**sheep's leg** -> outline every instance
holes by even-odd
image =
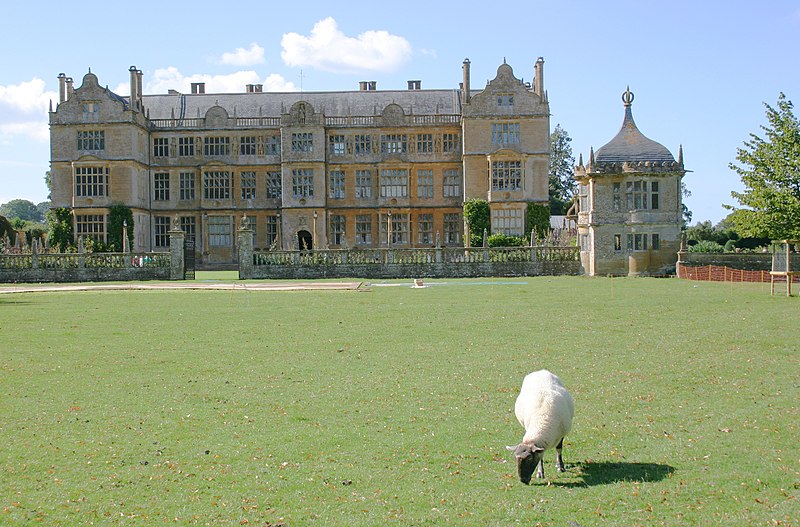
[[[563,436],[556,448],[556,468],[558,472],[565,472],[565,468],[562,455],[563,443]]]
[[[540,458],[540,459],[537,465],[537,472],[536,477],[542,480],[545,476],[544,475],[544,469],[543,458]]]

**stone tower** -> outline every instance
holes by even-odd
[[[620,130],[614,138],[595,152],[590,150],[589,162],[584,166],[582,156],[574,174],[579,186],[578,234],[580,242],[582,267],[587,275],[662,275],[674,273],[679,248],[683,212],[681,182],[685,172],[681,146],[677,162],[668,149],[659,143],[648,138],[638,129],[632,115],[633,94],[628,88],[622,95],[624,106],[624,119]]]

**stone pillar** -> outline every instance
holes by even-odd
[[[170,280],[183,280],[185,271],[184,252],[184,241],[185,233],[175,224],[172,229],[168,232],[170,241]]]
[[[238,236],[237,240],[238,252],[239,279],[245,279],[252,278],[254,273],[253,258],[253,232],[245,215],[242,219],[241,225],[238,231]]]

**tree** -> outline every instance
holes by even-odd
[[[482,245],[484,230],[490,233],[490,208],[487,200],[477,199],[470,199],[464,203],[463,209],[464,211],[464,218],[468,226],[470,234],[470,244],[474,247]]]
[[[526,236],[530,236],[530,232],[535,231],[536,238],[544,238],[550,230],[550,223],[551,209],[544,205],[529,203],[527,207],[527,211]]]
[[[729,167],[740,176],[745,187],[743,192],[731,192],[732,196],[739,201],[743,208],[725,205],[732,213],[729,217],[742,236],[757,237],[768,237],[774,239],[800,238],[800,123],[793,113],[793,104],[781,92],[776,109],[765,103],[768,126],[760,126],[765,134],[764,138],[752,133],[742,148],[738,148],[736,158],[740,165],[730,163]]]
[[[56,208],[49,211],[47,215],[47,219],[49,230],[48,238],[50,246],[55,247],[59,247],[61,252],[66,252],[67,248],[74,244],[72,221],[72,214],[69,208]]]
[[[574,166],[575,162],[570,143],[572,139],[566,131],[558,123],[550,136],[549,192],[551,215],[564,215],[569,208],[577,187],[574,175]]]
[[[122,252],[123,248],[122,240],[123,230],[123,224],[127,222],[127,227],[128,247],[132,247],[134,224],[132,210],[122,203],[113,203],[109,209],[108,232],[108,247],[110,251]]]
[[[43,219],[39,210],[35,204],[30,201],[22,199],[14,199],[4,204],[0,205],[0,215],[5,216],[8,220],[19,219],[25,221],[43,222]]]

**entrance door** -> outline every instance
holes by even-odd
[[[300,250],[313,250],[313,238],[311,233],[305,230],[302,230],[297,233],[298,241],[298,246]]]

